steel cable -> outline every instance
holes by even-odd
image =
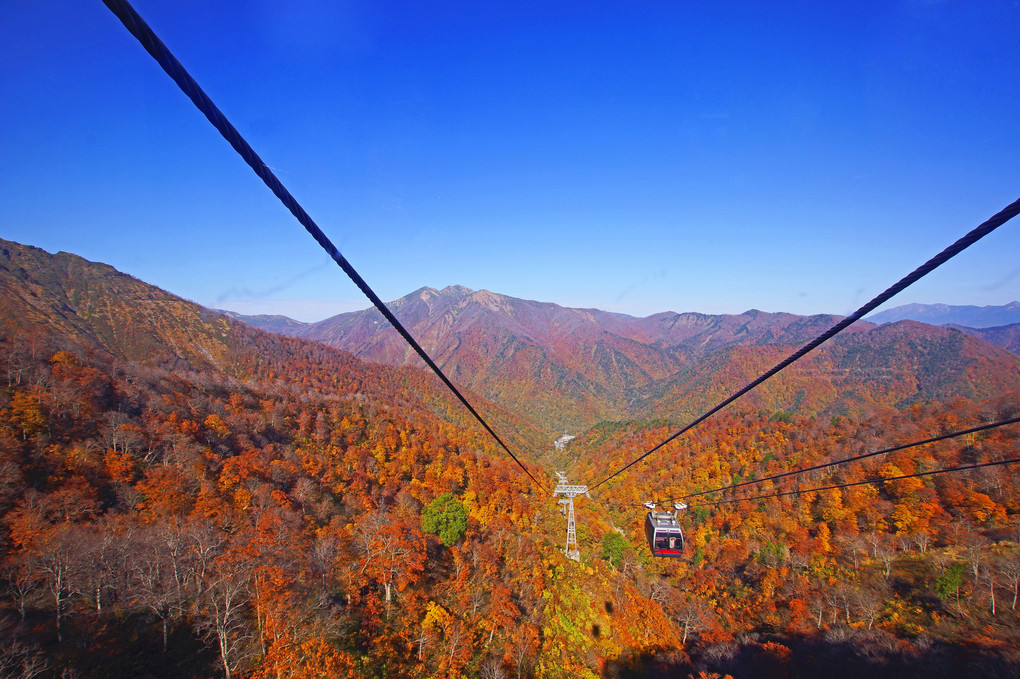
[[[1020,416],[997,422],[991,422],[959,431],[955,431],[897,446],[834,461],[781,473],[732,484],[684,495],[665,502],[677,502],[694,498],[700,498],[704,495],[731,490],[791,476],[797,476],[811,472],[856,462],[877,456],[927,445],[938,441],[996,428],[1020,422]]]
[[[547,490],[535,477],[494,431],[459,390],[446,376],[343,255],[338,250],[292,195],[206,94],[197,83],[129,3],[124,0],[102,0],[105,4],[196,106],[317,242],[340,267],[396,330],[502,448],[540,489]]]
[[[715,506],[737,502],[775,498],[812,492],[820,492],[863,485],[950,473],[989,467],[1012,464],[1020,462],[1020,458],[1012,458],[1003,460],[965,465],[942,469],[895,476],[886,478],[882,477],[877,477],[865,480],[815,488],[779,492],[770,494],[699,503],[688,506],[693,507],[702,507]]]
[[[591,487],[592,491],[609,481],[699,424],[706,419],[775,375],[863,317],[900,292],[1020,213],[1020,198],[965,235],[878,295],[849,316],[843,319],[766,372],[681,429]]]
[[[1012,424],[1020,423],[1019,417],[977,426],[964,430],[952,432],[923,440],[900,445],[849,457],[834,461],[751,480],[745,481],[730,485],[680,496],[667,500],[656,500],[654,504],[666,504],[690,499],[719,492],[725,492],[739,488],[760,484],[766,482],[850,463],[881,455],[988,430]]]

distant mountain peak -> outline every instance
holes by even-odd
[[[387,307],[398,309],[404,306],[420,301],[428,303],[429,300],[438,296],[440,292],[435,289],[427,286],[424,286],[397,299],[387,303]]]
[[[439,293],[442,295],[469,295],[474,293],[475,291],[465,286],[459,285],[450,285],[443,288]]]
[[[966,305],[958,306],[943,304],[923,304],[913,303],[900,306],[877,313],[866,319],[872,322],[882,324],[908,319],[934,325],[957,325],[974,328],[987,328],[1005,326],[1020,322],[1020,302],[1014,301],[1004,305],[990,305],[982,306]]]
[[[413,302],[420,301],[428,303],[431,300],[442,298],[468,297],[476,292],[472,289],[459,285],[449,285],[440,290],[428,286],[424,286],[400,298],[389,303],[390,306],[399,307]]]
[[[469,296],[473,300],[482,303],[484,303],[507,300],[508,298],[500,294],[492,292],[488,290],[483,289],[481,290],[471,292]]]

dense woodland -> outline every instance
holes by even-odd
[[[565,522],[551,493],[551,470],[566,469],[572,481],[592,484],[673,432],[684,419],[600,423],[557,452],[540,428],[472,395],[547,488],[537,488],[471,420],[436,380],[416,369],[371,365],[323,345],[261,333],[107,272],[97,276],[53,274],[54,284],[24,285],[23,307],[6,287],[0,349],[0,677],[471,677],[804,676],[1017,676],[1020,672],[1020,496],[1015,465],[903,480],[893,477],[955,465],[1017,457],[1020,426],[1007,426],[738,491],[750,495],[876,478],[889,480],[821,493],[713,504],[731,495],[695,497],[681,517],[688,539],[687,559],[652,559],[643,539],[644,500],[673,498],[1020,415],[1017,386],[992,396],[927,399],[894,409],[862,392],[860,412],[764,411],[756,401],[719,414],[587,498],[577,499],[579,564],[562,554]],[[127,324],[130,312],[150,326]]]
[[[691,559],[653,561],[640,541],[642,511],[627,505],[648,499],[649,488],[667,497],[920,438],[1020,413],[1017,398],[982,404],[961,401],[883,412],[861,421],[747,412],[719,417],[595,500],[578,499],[582,563],[568,562],[559,550],[563,524],[554,504],[482,438],[423,411],[392,406],[359,393],[324,394],[280,383],[152,368],[83,350],[69,351],[42,339],[18,337],[0,345],[6,376],[0,434],[4,551],[3,676],[637,676],[665,672],[787,675],[865,667],[881,675],[978,666],[991,677],[1017,672],[1020,499],[1013,470],[1004,467],[780,499],[692,508],[686,515]],[[836,480],[854,480],[1014,455],[1017,429],[1007,427],[880,458],[833,472]],[[571,472],[595,479],[670,431],[663,425],[605,425],[572,444],[588,450]],[[448,492],[463,511],[447,533],[423,530],[430,505]],[[336,367],[325,360],[290,370],[308,372],[310,381]]]

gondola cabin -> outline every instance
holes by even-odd
[[[656,557],[682,558],[684,546],[684,535],[680,525],[673,513],[651,511],[646,515],[645,531],[650,551]]]

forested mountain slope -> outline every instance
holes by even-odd
[[[934,386],[927,398],[901,404],[914,382],[895,393],[898,409],[878,399],[864,411],[823,417],[745,407],[722,413],[577,503],[579,563],[561,553],[565,523],[554,498],[534,485],[461,415],[431,377],[416,369],[365,364],[343,351],[245,328],[96,264],[33,252],[34,266],[6,264],[0,358],[0,512],[0,670],[16,677],[434,677],[815,676],[846,677],[1015,676],[1020,666],[1018,594],[1020,490],[1015,466],[897,481],[902,474],[1015,457],[1020,433],[1015,425],[760,487],[762,492],[878,478],[877,482],[829,492],[711,504],[726,496],[705,497],[680,516],[689,539],[685,559],[653,560],[643,540],[644,500],[662,500],[1020,415],[1020,393],[1008,374],[989,391],[943,400]],[[885,360],[872,394],[928,370],[955,385],[958,357],[1002,367],[969,338],[898,324],[884,330]],[[597,425],[558,453],[573,482],[593,484],[671,433],[674,423],[641,421]],[[835,372],[861,369],[851,342],[833,363],[810,367]],[[719,370],[755,367],[726,355],[756,348],[732,344],[719,352]],[[529,439],[525,421],[489,407],[518,438]],[[925,361],[900,367],[917,354],[900,350],[912,343],[927,353]],[[118,298],[145,309],[143,329]],[[131,333],[143,335],[144,353],[130,345]]]
[[[806,316],[750,310],[740,315],[662,314],[639,318],[593,310],[568,308],[452,286],[439,291],[425,287],[392,303],[401,321],[451,376],[501,405],[556,430],[566,428],[575,434],[601,420],[684,418],[709,408],[836,323],[838,316]],[[825,415],[867,412],[871,408],[902,407],[929,399],[989,396],[1020,380],[1020,357],[954,330],[907,321],[884,327],[859,322],[749,397],[747,407]],[[419,362],[376,310],[344,314],[313,324],[282,326],[274,320],[274,329],[345,349],[364,359],[395,365]]]
[[[854,414],[859,416],[887,408],[902,408],[917,403],[948,400],[959,397],[983,399],[1010,392],[1020,383],[1020,357],[953,329],[942,329],[908,320],[838,337],[745,396],[739,407],[823,416]],[[634,403],[632,410],[639,419],[663,418],[677,420],[690,419],[710,408],[790,355],[795,348],[779,345],[751,347],[738,345],[710,355],[680,370],[676,376],[651,385]]]
[[[1015,354],[1020,354],[1020,323],[1015,323],[1010,325],[977,329],[952,324],[947,326],[973,336],[978,337],[985,341],[1008,350]]]
[[[68,253],[49,254],[38,248],[0,240],[0,332],[9,337],[57,338],[62,347],[95,350],[148,367],[179,371],[216,372],[239,380],[289,384],[327,396],[339,395],[428,410],[452,422],[475,428],[476,422],[434,376],[419,369],[397,369],[364,362],[343,351],[263,332],[135,279],[104,264],[94,263]],[[474,394],[469,395],[514,445],[534,454],[549,438],[546,433]]]
[[[230,324],[220,315],[175,297],[124,274],[105,264],[94,263],[69,253],[50,254],[40,249],[0,240],[0,329],[8,335],[19,333],[56,334],[83,347],[101,348],[121,358],[166,367],[181,367],[199,370],[221,367],[230,349]]]

